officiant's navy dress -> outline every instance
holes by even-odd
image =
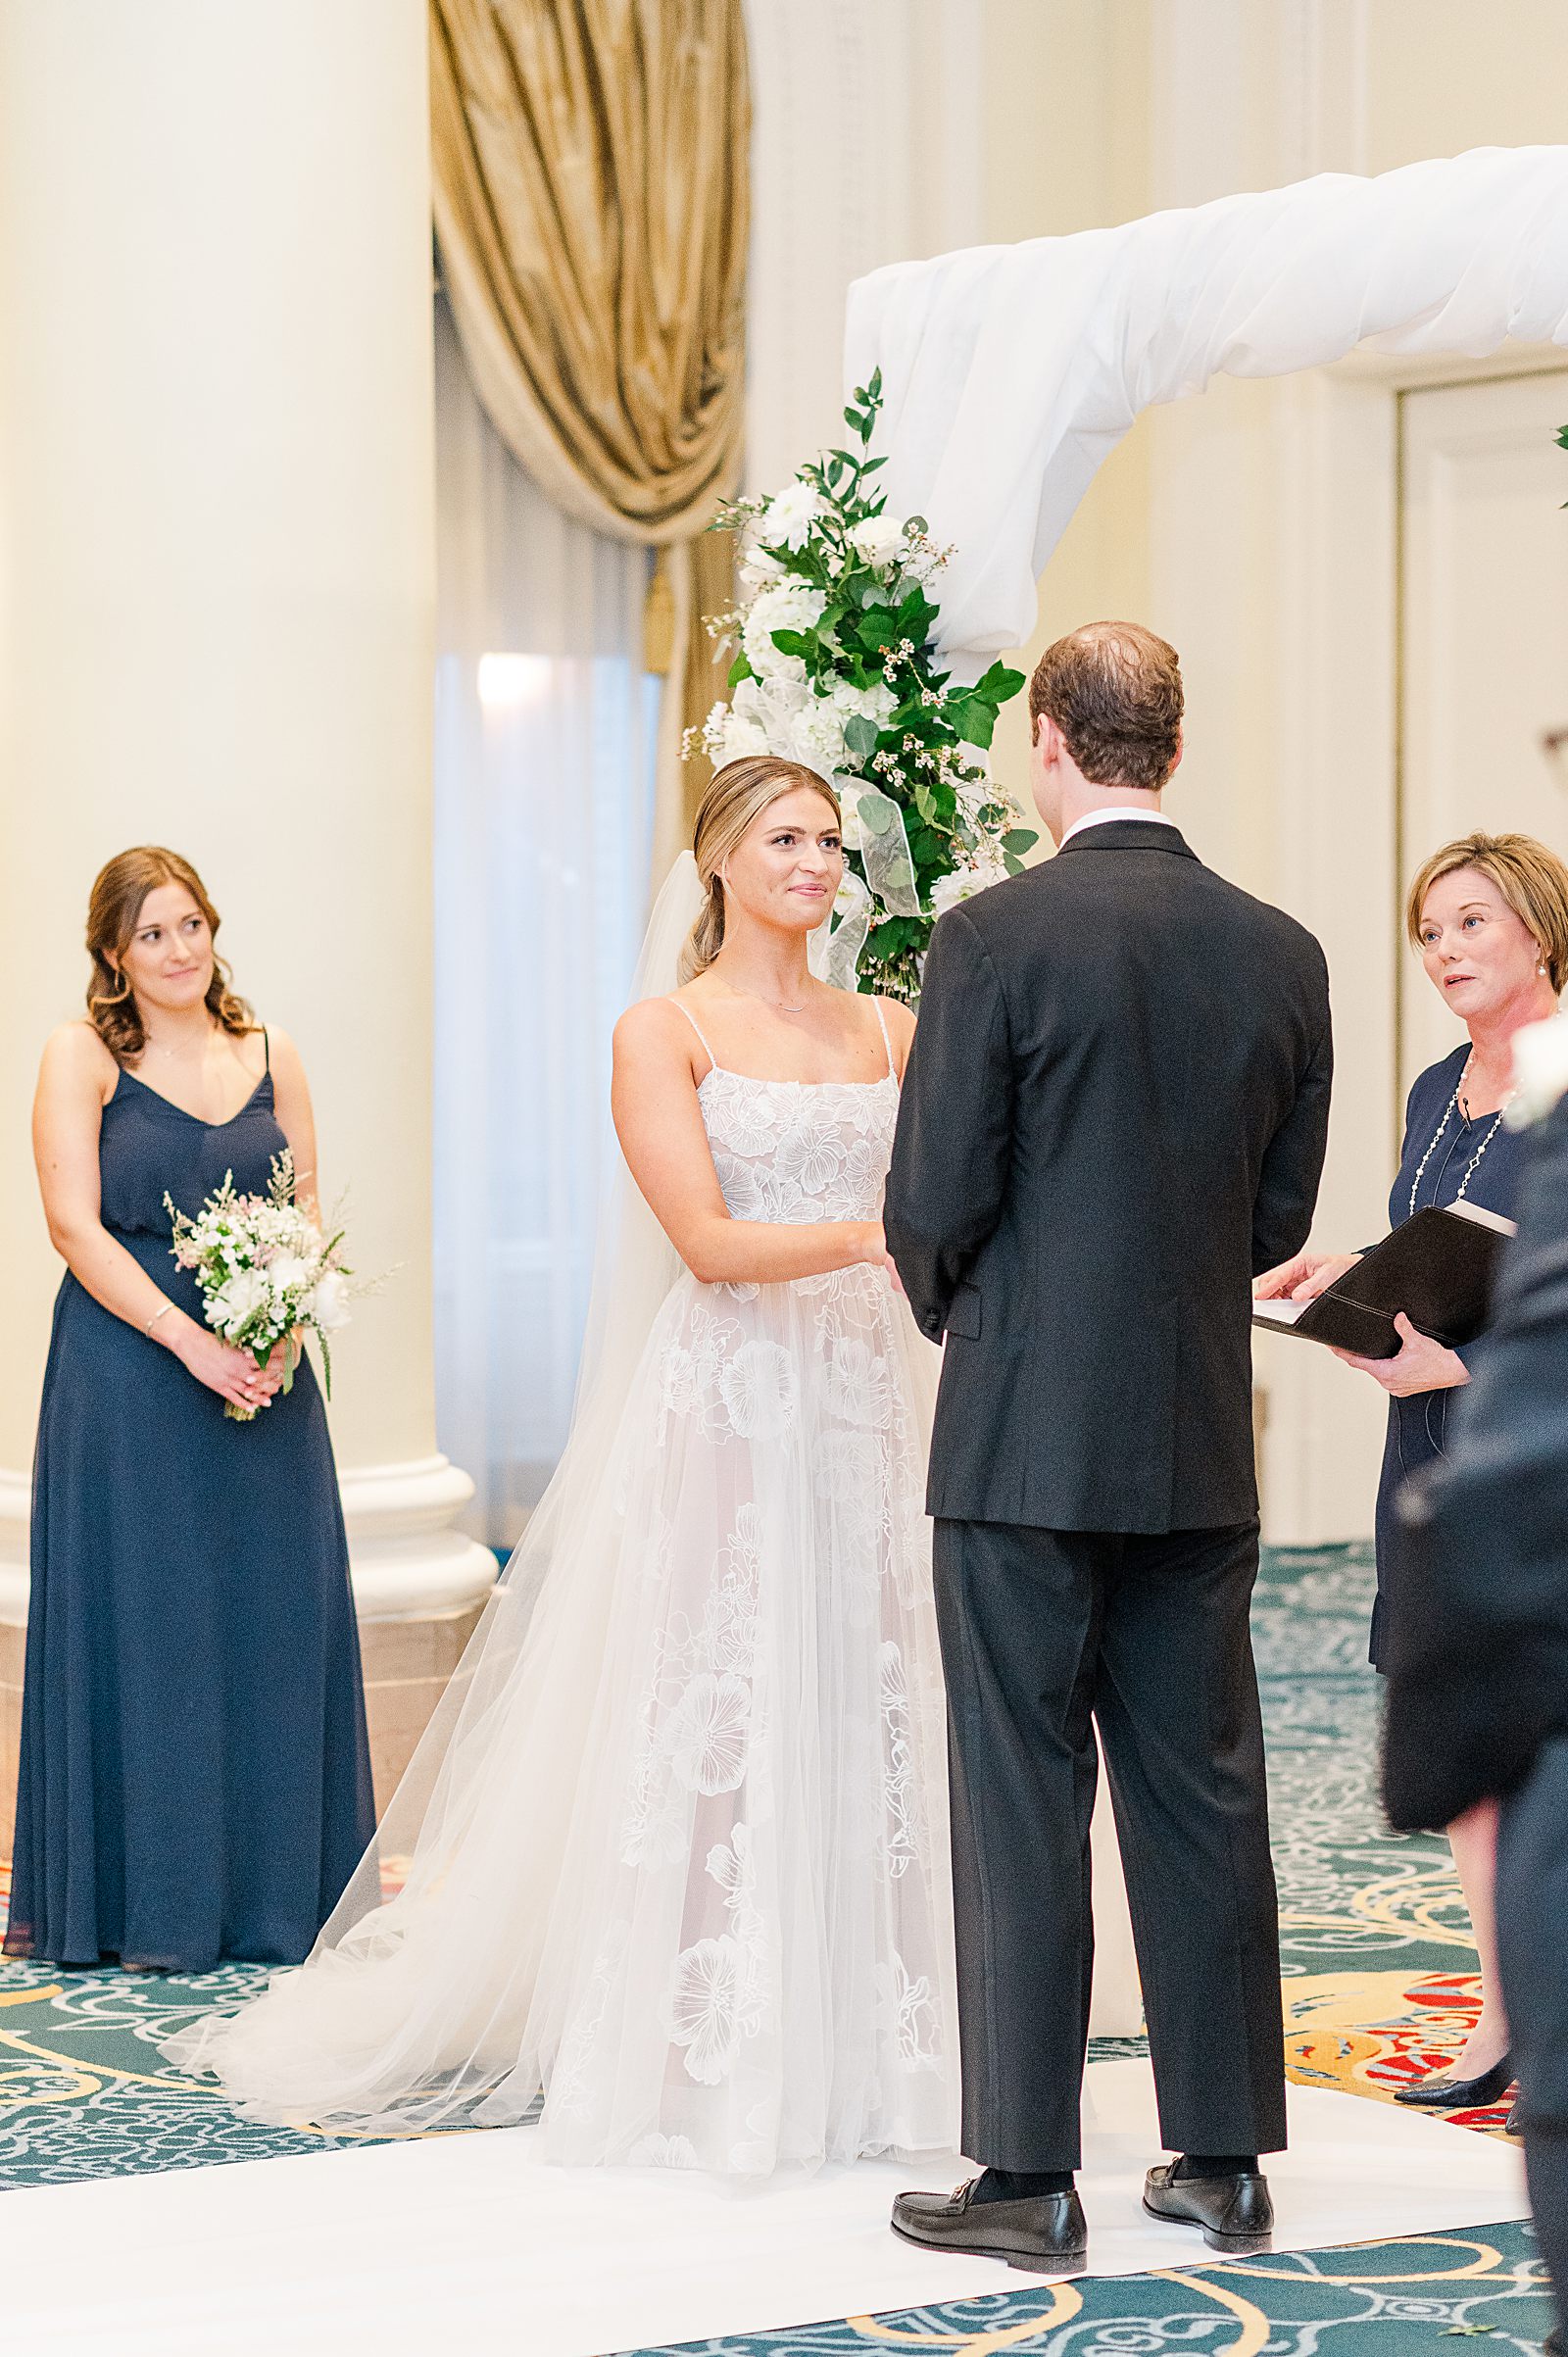
[[[57,1299],[35,1456],[25,1684],[8,1953],[86,1966],[105,1958],[197,1972],[229,1957],[289,1964],[303,1959],[373,1834],[369,1763],[344,1527],[323,1405],[310,1365],[250,1424],[225,1419],[222,1399],[197,1382],[172,1353],[104,1308],[68,1272]],[[273,1156],[284,1151],[270,1068],[239,1114],[221,1125],[201,1122],[123,1070],[103,1114],[100,1150],[103,1224],[172,1300],[200,1321],[203,1307],[193,1276],[175,1267],[164,1193],[192,1214],[230,1171],[240,1192],[265,1192]]]
[[[1470,1170],[1465,1200],[1512,1220],[1526,1154],[1526,1133],[1512,1131],[1491,1111],[1471,1121],[1454,1105],[1441,1137],[1437,1135],[1471,1052],[1468,1041],[1418,1076],[1409,1094],[1401,1163],[1390,1197],[1390,1227],[1400,1225],[1417,1209],[1453,1204]],[[1390,1399],[1387,1437],[1376,1509],[1376,1548],[1379,1586],[1372,1618],[1370,1659],[1377,1668],[1385,1666],[1390,1601],[1386,1583],[1393,1554],[1395,1498],[1407,1475],[1443,1454],[1453,1390],[1441,1390]],[[1469,1366],[1485,1338],[1458,1352]]]

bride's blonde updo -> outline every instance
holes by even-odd
[[[759,816],[780,797],[803,788],[815,792],[832,808],[836,820],[843,816],[836,792],[820,775],[801,762],[771,756],[754,756],[731,761],[717,770],[701,799],[694,827],[693,854],[708,898],[681,954],[677,970],[680,985],[689,982],[711,964],[724,940],[724,890],[719,871]]]

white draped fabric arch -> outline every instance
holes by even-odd
[[[1330,363],[1363,343],[1396,353],[1487,355],[1507,339],[1568,345],[1568,146],[1478,150],[1366,178],[1335,174],[1075,235],[965,251],[879,270],[850,288],[845,382],[861,385],[880,367],[886,398],[878,437],[891,510],[925,516],[937,542],[956,544],[941,585],[940,643],[958,667],[1028,641],[1036,616],[1036,581],[1099,466],[1144,409],[1201,390],[1215,373],[1266,377]]]

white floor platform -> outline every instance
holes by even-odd
[[[579,2357],[1015,2289],[1025,2280],[991,2262],[924,2253],[896,2240],[886,2225],[892,2194],[910,2182],[947,2189],[964,2172],[957,2162],[923,2168],[871,2163],[762,2190],[739,2191],[682,2174],[566,2172],[543,2167],[528,2130],[470,2135],[71,2186],[15,2190],[3,2198],[6,2336],[18,2349],[129,2357],[425,2357],[444,2348]],[[1279,2220],[1276,2250],[1312,2248],[1515,2219],[1528,2213],[1518,2153],[1500,2141],[1360,2098],[1291,2088],[1291,2151],[1268,2164]],[[1144,2168],[1160,2154],[1148,2066],[1138,2061],[1098,2065],[1089,2074],[1084,2193],[1095,2275],[1197,2266],[1209,2257],[1199,2234],[1148,2219],[1139,2202]]]

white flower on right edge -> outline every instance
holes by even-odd
[[[1007,879],[1005,869],[999,866],[958,867],[938,879],[931,892],[932,915],[939,915],[983,891]]]
[[[1520,1029],[1513,1038],[1514,1094],[1505,1110],[1506,1125],[1520,1130],[1545,1117],[1568,1089],[1568,1015],[1558,1014]]]

